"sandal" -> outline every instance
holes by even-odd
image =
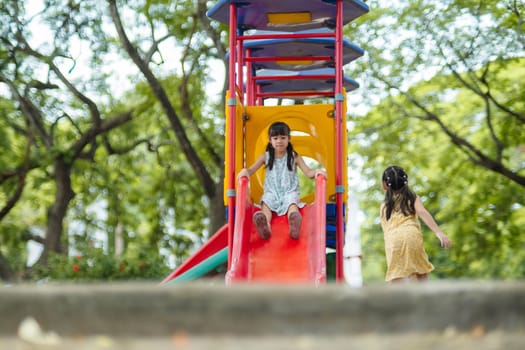
[[[266,217],[263,212],[258,211],[260,212],[255,213],[253,217],[253,221],[255,225],[257,231],[262,239],[267,239],[269,238],[271,233],[270,231],[268,222]]]
[[[300,232],[302,221],[302,217],[300,213],[298,212],[293,212],[288,216],[289,226],[289,234],[292,239],[299,239]]]

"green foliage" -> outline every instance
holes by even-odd
[[[128,249],[124,255],[118,257],[108,253],[101,248],[98,248],[88,244],[84,244],[80,249],[76,256],[71,257],[60,254],[51,254],[48,267],[45,268],[37,267],[33,272],[32,278],[38,280],[44,279],[52,281],[75,280],[80,280],[84,281],[93,280],[131,280],[142,279],[161,280],[171,271],[164,258],[153,251],[149,251],[140,247],[138,250]]]
[[[14,271],[15,278],[22,278],[25,270],[28,253],[26,245],[23,239],[23,229],[24,225],[19,223],[8,220],[2,224],[2,229],[0,232],[0,252],[8,263],[11,270]]]
[[[55,161],[59,158],[71,166],[71,183],[75,196],[69,204],[61,241],[67,251],[81,250],[89,267],[80,278],[114,278],[133,275],[114,275],[115,236],[121,237],[125,245],[123,259],[135,259],[131,251],[146,251],[153,256],[169,255],[178,264],[208,235],[209,201],[177,135],[184,131],[212,179],[221,187],[223,137],[217,137],[223,128],[221,98],[217,96],[219,102],[207,98],[208,62],[204,57],[214,48],[206,38],[198,20],[194,2],[147,1],[118,2],[124,26],[138,53],[147,63],[151,72],[162,85],[185,130],[174,130],[151,88],[127,54],[123,53],[122,44],[116,36],[107,3],[89,0],[77,4],[62,0],[53,0],[28,8],[7,5],[0,8],[0,37],[5,45],[0,48],[0,92],[13,95],[0,100],[0,175],[22,165],[27,150],[32,161],[22,197],[1,223],[0,238],[2,252],[18,272],[25,268],[14,259],[26,260],[26,240],[46,235],[48,210],[55,203],[57,190]],[[83,140],[98,116],[104,123],[132,110],[133,120],[99,136],[78,152],[73,146]],[[52,278],[77,277],[81,274],[71,274],[71,257],[52,255],[50,263],[58,272],[46,271]],[[88,238],[104,236],[105,250],[86,247],[71,238],[77,235]],[[15,177],[0,183],[0,203],[3,207],[15,188]],[[23,110],[15,91],[34,106],[33,115],[38,125]],[[183,83],[187,91],[187,100],[181,97]],[[150,277],[149,272],[141,270],[145,279]],[[35,27],[42,29],[37,37]],[[123,70],[129,74],[123,79]]]
[[[366,115],[354,119],[355,128],[351,133],[351,152],[355,152],[365,158],[363,175],[370,182],[361,195],[361,206],[367,217],[362,228],[362,240],[364,259],[364,276],[371,280],[383,278],[385,265],[383,238],[378,219],[382,193],[380,183],[381,174],[385,167],[396,163],[408,171],[411,186],[421,197],[442,228],[452,239],[454,246],[448,251],[442,250],[432,232],[425,228],[424,233],[427,251],[436,268],[433,278],[524,278],[525,257],[523,253],[525,238],[523,227],[524,188],[493,171],[472,164],[461,150],[452,146],[446,134],[442,133],[439,128],[424,119],[412,118],[400,112],[399,104],[407,103],[397,96],[383,102]],[[438,98],[425,101],[428,108],[439,109],[444,120],[460,133],[464,133],[485,152],[491,151],[490,136],[486,128],[476,120],[477,107],[472,95],[458,87],[457,99],[449,103]],[[502,157],[513,167],[519,168],[523,158],[520,148],[524,140],[523,129],[512,119],[504,118],[496,125],[498,115],[494,120],[495,129],[504,137],[508,150]],[[422,100],[437,86],[434,80],[413,87],[414,94]],[[513,65],[507,65],[508,69],[513,72],[518,82],[524,82]],[[438,82],[447,77],[435,77]],[[448,77],[449,86],[454,84]],[[508,123],[514,126],[509,128]]]
[[[69,252],[78,251],[81,258],[52,254],[48,270],[35,270],[34,279],[105,279],[162,278],[168,271],[163,256],[172,255],[178,264],[206,238],[210,203],[154,92],[126,53],[113,30],[106,3],[90,0],[78,2],[51,0],[36,14],[23,3],[6,2],[0,8],[0,63],[1,93],[17,91],[33,104],[43,131],[51,137],[44,141],[34,123],[28,121],[14,95],[0,97],[0,174],[24,165],[27,149],[31,167],[21,199],[1,222],[0,249],[18,275],[24,274],[27,238],[45,232],[48,208],[53,204],[56,188],[53,162],[58,158],[73,161],[72,147],[92,125],[92,115],[81,94],[95,103],[103,121],[132,110],[133,120],[97,138],[72,165],[72,185],[76,195],[68,207],[63,242]],[[523,175],[525,132],[521,119],[525,106],[525,90],[523,2],[436,0],[382,2],[370,0],[371,12],[346,28],[348,37],[364,48],[367,54],[347,67],[351,76],[358,79],[362,87],[348,96],[354,104],[366,107],[367,112],[351,115],[350,160],[352,169],[362,169],[361,207],[366,215],[361,232],[365,280],[384,279],[383,239],[378,220],[378,209],[383,197],[379,182],[382,170],[389,164],[399,164],[408,170],[411,185],[455,244],[450,251],[441,250],[431,232],[424,232],[427,251],[436,267],[433,277],[525,278],[525,216],[523,187],[482,163],[473,151],[455,145],[432,116],[436,114],[448,129],[509,171]],[[141,58],[150,56],[149,68],[162,84],[187,136],[210,176],[221,186],[224,118],[222,100],[212,102],[206,89],[215,76],[208,59],[223,59],[221,49],[209,39],[198,18],[195,1],[117,1],[127,33]],[[11,178],[0,183],[0,203],[3,207],[15,188],[16,180]],[[224,44],[227,39],[227,28],[213,21],[209,27],[223,30],[217,33]],[[103,250],[88,243],[101,234],[107,243]],[[117,235],[125,242],[123,255],[115,257]],[[60,80],[50,63],[54,64],[75,89]],[[312,189],[313,181],[302,178],[300,183],[306,192]],[[184,83],[190,100],[185,101],[180,91]],[[32,54],[21,38],[44,57]],[[34,31],[36,21],[47,30]],[[126,67],[127,75],[122,79],[120,69]]]
[[[431,278],[482,278],[525,279],[524,266],[525,233],[523,224],[525,189],[511,175],[523,176],[525,133],[524,127],[525,103],[523,32],[523,2],[418,0],[407,2],[391,2],[368,1],[372,11],[348,34],[352,37],[368,39],[357,43],[368,53],[350,68],[364,73],[360,80],[361,88],[357,101],[373,108],[351,117],[350,150],[351,168],[360,169],[364,184],[360,189],[360,205],[366,216],[361,229],[362,238],[364,277],[368,280],[383,280],[385,267],[383,238],[379,222],[379,206],[383,199],[380,181],[382,171],[389,165],[396,164],[405,168],[409,174],[410,184],[453,242],[452,250],[442,250],[431,230],[424,228],[425,247],[436,268]]]

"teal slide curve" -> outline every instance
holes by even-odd
[[[185,282],[194,280],[206,274],[212,270],[216,268],[227,261],[228,257],[228,247],[226,247],[204,260],[197,265],[171,280],[166,284],[174,284],[180,282]]]

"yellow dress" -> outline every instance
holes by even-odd
[[[380,208],[381,218],[381,224],[384,235],[387,270],[385,281],[390,281],[397,278],[413,277],[417,274],[425,274],[430,272],[435,268],[430,262],[427,254],[424,248],[420,222],[416,215],[405,216],[399,208],[395,208],[392,212],[390,218],[387,222],[383,208],[384,204]]]

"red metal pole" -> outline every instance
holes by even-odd
[[[343,146],[342,142],[347,140],[342,140],[343,132],[342,118],[344,97],[342,91],[343,74],[342,61],[342,38],[343,16],[343,4],[342,0],[337,0],[337,7],[335,35],[335,68],[336,72],[335,101],[335,109],[336,113],[335,120],[336,142],[335,146],[336,168],[336,259],[336,282],[342,282],[344,277],[343,270],[343,247],[344,233],[343,200],[343,194],[345,190],[343,175],[343,153],[342,155]]]
[[[244,63],[244,55],[243,40],[239,38],[241,37],[239,36],[236,37],[237,53],[237,89],[239,93],[239,97],[242,102],[245,103],[244,96],[244,85],[243,81],[244,77],[243,71]]]
[[[254,81],[256,92],[256,96],[257,96],[256,100],[256,104],[260,106],[262,106],[264,105],[264,101],[262,97],[261,96],[261,86],[259,84],[255,84],[255,82]]]
[[[229,49],[230,53],[228,78],[229,86],[229,92],[227,100],[228,108],[229,113],[227,117],[229,126],[228,133],[230,139],[228,145],[229,166],[226,170],[228,177],[227,191],[228,203],[228,268],[230,268],[233,243],[235,204],[235,150],[236,144],[235,140],[236,120],[236,90],[235,86],[236,80],[235,70],[237,35],[237,29],[236,6],[235,2],[230,2],[230,8],[229,31],[230,36]]]
[[[293,39],[312,38],[327,38],[334,37],[334,34],[330,32],[324,33],[317,33],[314,32],[310,33],[303,33],[299,34],[295,33],[277,34],[279,33],[265,34],[255,34],[246,36],[242,35],[238,38],[242,40],[248,39],[246,40],[272,39],[288,39],[295,38]]]
[[[331,61],[333,57],[327,56],[307,56],[309,57],[301,56],[277,56],[255,57],[250,57],[246,56],[245,59],[246,62],[264,62],[287,61]]]
[[[247,105],[253,106],[255,103],[254,94],[255,96],[255,90],[254,86],[255,82],[253,79],[253,73],[252,69],[253,69],[251,58],[251,53],[250,49],[247,49],[245,53],[246,69],[246,85]]]
[[[284,80],[282,79],[291,80],[313,80],[328,79],[332,79],[337,76],[333,74],[313,74],[309,75],[303,75],[299,76],[295,75],[296,76],[288,75],[277,75],[263,76],[259,76],[252,78],[256,81],[263,80]]]
[[[333,97],[334,95],[334,91],[326,91],[322,92],[318,91],[308,91],[304,92],[291,92],[275,93],[269,92],[271,93],[262,93],[262,92],[255,94],[258,96],[256,97],[265,98],[269,98],[274,97],[272,98],[285,97],[283,98],[290,97],[322,97],[324,96],[329,97]]]

